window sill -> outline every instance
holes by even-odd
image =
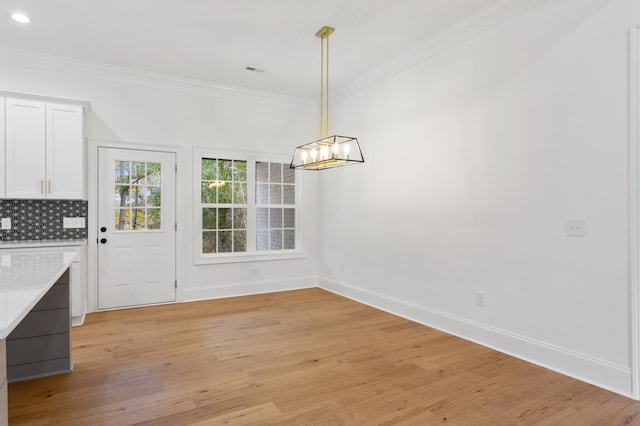
[[[203,255],[196,258],[193,263],[195,265],[234,263],[255,262],[300,259],[306,258],[306,255],[301,251],[291,251],[289,252],[266,252],[262,254],[253,253],[249,254],[235,254]]]

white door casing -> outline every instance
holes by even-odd
[[[640,24],[630,30],[630,64],[629,129],[629,161],[630,179],[629,184],[630,188],[629,197],[630,219],[629,223],[630,227],[629,237],[630,263],[629,271],[630,279],[630,291],[631,301],[630,305],[631,355],[631,395],[635,400],[640,400],[640,205],[640,77]]]
[[[98,310],[170,302],[175,301],[176,257],[176,196],[175,153],[99,147],[98,152]]]

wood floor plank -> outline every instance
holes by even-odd
[[[461,339],[317,289],[94,313],[87,316],[85,325],[72,330],[73,357],[76,362],[74,373],[9,384],[10,425],[209,425],[226,424],[249,425],[593,425],[640,425],[640,403]]]

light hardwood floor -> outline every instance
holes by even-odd
[[[491,425],[607,425],[640,424],[640,403],[503,354],[320,290],[313,289],[254,296],[105,312],[89,315],[84,326],[73,329],[73,354],[76,364],[74,373],[9,385],[9,424],[56,425],[142,424],[165,425]]]

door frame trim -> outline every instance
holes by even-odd
[[[97,243],[98,233],[97,229],[98,223],[98,158],[99,148],[109,148],[139,150],[167,152],[175,154],[177,168],[176,179],[175,209],[177,227],[175,248],[176,276],[177,283],[175,303],[184,301],[185,252],[179,247],[186,247],[185,238],[186,238],[184,218],[185,214],[183,206],[185,205],[183,192],[184,161],[183,148],[175,145],[164,145],[139,142],[116,141],[99,139],[88,139],[87,144],[88,154],[87,165],[88,201],[87,224],[88,228],[87,279],[87,312],[98,312],[98,256]]]
[[[629,206],[629,267],[630,293],[630,319],[631,379],[631,395],[635,400],[640,400],[640,283],[639,278],[640,254],[639,203],[640,177],[638,168],[640,163],[640,51],[640,24],[631,29],[630,33],[629,54],[630,71],[629,78]]]

